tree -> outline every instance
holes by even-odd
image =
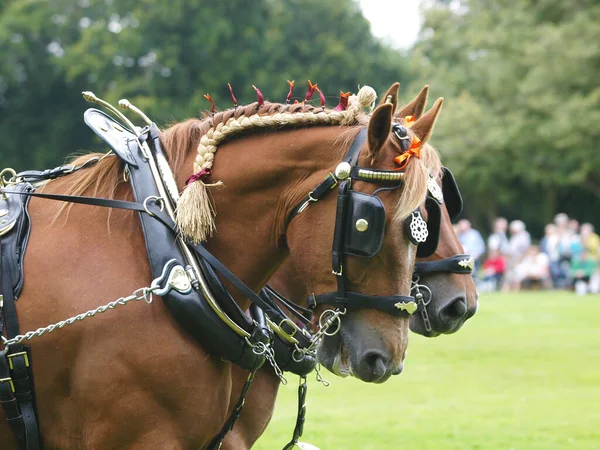
[[[465,0],[450,2],[430,2],[420,40],[413,51],[413,70],[420,84],[426,81],[431,84],[433,93],[447,96],[445,111],[436,130],[435,141],[456,173],[468,201],[470,216],[481,223],[497,213],[508,214],[532,222],[538,231],[559,209],[574,214],[582,211],[574,202],[563,204],[558,202],[574,194],[600,197],[600,155],[596,148],[599,142],[600,90],[596,74],[600,66],[599,28],[600,6],[598,2],[582,0],[572,2],[520,0],[514,1]],[[592,218],[600,219],[596,212]]]
[[[327,95],[330,107],[337,104],[339,90],[356,90],[359,84],[369,84],[379,90],[385,89],[395,81],[407,79],[407,64],[400,54],[380,44],[370,33],[369,26],[352,0],[270,0],[209,2],[198,0],[118,0],[52,0],[13,0],[0,6],[0,107],[0,128],[5,144],[2,150],[3,165],[13,166],[17,169],[40,168],[61,163],[68,154],[79,149],[89,149],[97,143],[81,118],[86,106],[81,98],[81,90],[91,90],[112,103],[125,96],[161,124],[186,118],[210,107],[204,96],[208,91],[223,110],[231,105],[227,83],[231,83],[240,102],[247,103],[257,99],[251,84],[259,86],[266,97],[275,101],[284,101],[288,88],[286,80],[296,79],[296,97],[303,99],[307,79],[317,82]]]

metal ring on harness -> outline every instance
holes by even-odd
[[[17,174],[15,170],[11,168],[6,168],[1,171],[0,172],[0,187],[4,187],[9,186],[17,182]],[[6,174],[10,174],[11,177],[8,180],[5,178]]]
[[[147,214],[151,216],[155,216],[155,214],[149,210],[148,203],[146,203],[150,200],[154,200],[156,202],[155,203],[159,204],[160,210],[161,212],[164,211],[164,200],[162,197],[156,196],[148,196],[143,202],[143,206]]]

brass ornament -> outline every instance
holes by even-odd
[[[401,181],[404,177],[404,172],[389,172],[373,170],[365,169],[358,169],[358,176],[362,178],[367,179],[387,181]]]
[[[357,230],[360,232],[364,232],[368,230],[369,224],[367,220],[361,218],[357,220],[355,225]]]
[[[458,262],[458,265],[464,268],[469,268],[472,272],[474,269],[475,265],[475,261],[473,257],[470,258],[466,259],[465,259]]]
[[[409,314],[411,315],[417,310],[417,306],[416,302],[411,301],[409,302],[398,302],[393,305],[397,308],[397,309],[405,311]]]
[[[343,180],[348,178],[350,176],[351,170],[351,165],[347,162],[341,162],[336,168],[334,173],[336,178],[339,180]]]

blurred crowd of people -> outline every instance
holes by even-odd
[[[544,235],[535,246],[524,222],[520,220],[514,220],[509,224],[505,218],[499,217],[494,221],[492,234],[488,237],[487,246],[480,232],[474,229],[468,220],[463,219],[455,225],[458,237],[466,252],[475,259],[475,267],[474,276],[478,282],[480,291],[518,291],[522,289],[572,289],[580,294],[600,292],[600,236],[596,233],[592,224],[588,223],[581,224],[563,213],[555,215],[554,222],[546,225]]]

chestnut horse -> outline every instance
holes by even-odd
[[[209,181],[222,181],[226,187],[212,190],[216,215],[216,231],[205,246],[256,292],[265,284],[290,254],[304,267],[302,283],[316,293],[335,291],[337,281],[331,274],[331,249],[336,211],[336,195],[325,196],[287,226],[287,218],[308,192],[336,167],[359,130],[368,127],[368,144],[361,149],[358,165],[380,170],[394,170],[402,145],[392,132],[393,105],[380,105],[368,119],[359,111],[374,100],[360,93],[345,111],[328,110],[307,105],[253,104],[220,113],[203,120],[191,119],[164,130],[161,139],[180,190],[193,173],[201,137],[224,135]],[[210,354],[175,321],[162,302],[154,301],[149,307],[141,303],[104,314],[36,338],[30,343],[41,434],[46,448],[204,448],[225,422],[232,393],[232,364]],[[22,332],[46,326],[133,292],[151,280],[139,219],[130,212],[74,204],[66,209],[47,200],[32,198],[29,208],[32,229],[24,262],[24,286],[17,304]],[[401,188],[378,194],[386,209],[386,229],[381,250],[371,259],[346,256],[344,270],[349,289],[363,294],[409,295],[416,250],[400,223],[425,201],[428,170],[421,160],[413,157],[405,172]],[[409,318],[393,316],[371,308],[349,311],[342,320],[343,345],[326,348],[327,361],[346,355],[366,370],[377,370],[380,382],[401,371],[406,350]],[[62,193],[124,199],[131,198],[131,186],[125,182],[122,162],[110,155],[92,166],[45,184],[44,193]],[[438,113],[424,121],[418,120],[408,132],[426,142]],[[15,448],[7,422],[0,419],[0,439],[3,448]],[[371,183],[356,181],[354,190],[371,193],[377,188]],[[250,301],[233,293],[240,308],[247,309]],[[87,156],[73,162],[79,165],[91,157]],[[373,361],[373,352],[383,356]]]
[[[410,317],[410,330],[431,337],[458,331],[467,319],[476,314],[478,293],[471,274],[446,271],[423,274],[418,283],[429,288],[426,308],[429,316],[416,313]],[[253,385],[248,394],[241,415],[232,431],[225,438],[223,445],[224,450],[249,449],[263,433],[271,418],[280,381],[269,367],[264,367],[257,373]],[[294,303],[302,303],[311,292],[302,283],[302,278],[293,257],[287,259],[268,284]],[[433,255],[423,258],[417,258],[417,262],[441,261],[465,253],[454,230],[445,202],[441,206],[441,218],[439,243]],[[417,96],[395,114],[396,120],[402,123],[407,116],[414,120],[422,117],[427,100],[428,86],[425,86]],[[443,175],[439,154],[427,144],[428,151],[423,154],[423,161],[439,184]],[[234,367],[234,386],[231,409],[235,403],[246,377],[245,373],[238,367]],[[392,105],[396,106],[399,84],[391,87],[381,101],[385,102],[391,95]],[[424,323],[424,317],[429,317],[431,326],[428,330]],[[349,373],[335,373],[340,376],[347,376]]]

